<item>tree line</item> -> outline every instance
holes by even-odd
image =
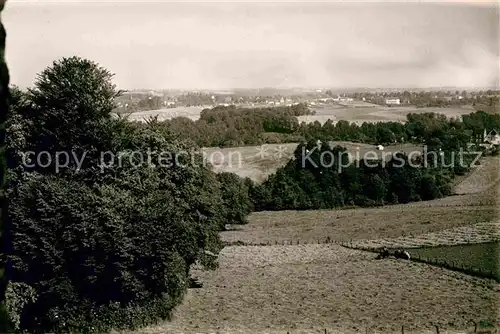
[[[252,145],[306,142],[313,140],[330,141],[350,141],[384,145],[388,144],[410,142],[426,143],[432,146],[463,146],[475,136],[479,135],[484,130],[500,129],[500,115],[490,114],[480,111],[464,116],[462,121],[458,118],[450,119],[441,114],[431,113],[408,114],[406,123],[392,122],[364,123],[360,125],[343,120],[336,122],[329,120],[323,124],[317,121],[309,123],[299,122],[296,116],[311,115],[315,113],[303,104],[299,104],[288,107],[248,108],[238,108],[234,106],[220,106],[202,111],[199,119],[195,121],[185,117],[178,117],[168,120],[157,122],[162,131],[181,140],[191,140],[201,147],[234,147]]]
[[[479,112],[463,116],[463,120],[447,119],[444,115],[433,113],[409,114],[407,124],[395,126],[390,123],[364,124],[360,128],[353,124],[347,124],[340,133],[343,137],[334,137],[327,134],[335,133],[336,127],[318,126],[316,132],[321,139],[320,144],[313,138],[297,147],[291,160],[266,179],[262,184],[258,184],[247,178],[248,200],[252,206],[252,211],[273,210],[299,210],[339,208],[349,206],[372,206],[403,203],[440,198],[451,194],[451,183],[457,175],[463,175],[471,169],[478,155],[466,154],[469,150],[484,154],[498,154],[498,146],[490,151],[477,145],[483,140],[475,140],[478,136],[482,137],[483,132],[500,128],[500,116]],[[379,159],[362,159],[356,163],[349,159],[348,151],[341,146],[330,147],[327,139],[348,140],[357,135],[354,129],[363,129],[360,135],[372,134],[372,138],[381,138],[381,134],[389,133],[388,138],[400,136],[425,145],[425,149],[421,154],[412,157],[401,152],[397,152],[385,160]]]

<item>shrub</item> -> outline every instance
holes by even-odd
[[[230,224],[243,224],[247,223],[246,218],[251,211],[252,208],[252,204],[249,197],[249,188],[246,182],[235,174],[225,172],[217,174],[217,178],[220,183],[222,200],[224,205],[225,210],[223,211],[224,221]]]

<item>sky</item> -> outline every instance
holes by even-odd
[[[102,1],[60,1],[8,0],[2,17],[7,33],[6,56],[13,84],[23,87],[31,86],[38,73],[58,59],[75,55],[95,61],[115,74],[114,81],[120,89],[219,89],[273,87],[390,88],[460,87],[498,87],[500,70],[499,41],[499,7],[493,3],[460,3],[342,2],[275,1],[271,2],[232,2]]]

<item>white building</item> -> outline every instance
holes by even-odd
[[[339,101],[342,102],[352,102],[353,100],[353,98],[345,97],[339,98]]]
[[[495,130],[491,130],[488,134],[484,129],[483,140],[486,144],[487,143],[494,145],[500,145],[500,134]]]
[[[400,101],[400,99],[395,99],[395,98],[393,99],[386,99],[385,103],[388,105],[397,105],[401,104]]]

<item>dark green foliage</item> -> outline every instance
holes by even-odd
[[[10,109],[9,103],[10,97],[9,81],[10,81],[9,69],[5,60],[6,31],[0,17],[0,242],[1,248],[0,255],[0,332],[6,332],[11,331],[13,323],[13,319],[9,319],[5,298],[8,279],[6,272],[5,254],[10,248],[10,234],[9,236],[10,226],[7,217],[7,199],[5,195],[7,182],[7,177],[8,157],[6,153],[7,149],[6,134],[7,125],[6,123]],[[5,1],[0,2],[0,12],[4,10]]]
[[[385,165],[380,161],[360,161],[359,166],[349,165],[345,148],[319,145],[315,141],[346,140],[385,144],[397,141],[425,141],[430,149],[442,149],[444,160],[449,162],[453,153],[466,146],[472,135],[497,123],[494,117],[477,113],[462,123],[432,114],[411,115],[406,124],[387,123],[355,125],[347,122],[299,124],[296,116],[312,113],[303,105],[275,108],[237,109],[233,106],[204,110],[197,122],[182,117],[165,122],[131,123],[111,117],[115,97],[120,94],[111,83],[112,74],[92,62],[74,57],[57,61],[39,75],[34,88],[25,93],[15,89],[12,98],[13,112],[7,125],[9,134],[8,153],[12,161],[9,171],[13,250],[6,253],[13,266],[9,276],[11,282],[7,304],[10,319],[20,330],[49,331],[103,332],[113,328],[136,328],[166,317],[181,300],[189,282],[189,267],[198,261],[209,269],[217,266],[216,257],[222,246],[218,233],[228,223],[245,223],[249,211],[331,208],[353,205],[368,206],[432,199],[450,194],[453,175],[466,172],[466,167],[424,166],[425,159],[417,159],[412,167],[407,156],[399,154]],[[229,173],[216,174],[205,166],[199,148],[205,146],[233,146],[300,140],[306,142],[298,146],[293,159],[261,185]],[[47,167],[22,165],[22,151],[73,153],[85,162],[80,166],[73,160],[60,171],[53,162]],[[307,160],[302,159],[307,149],[312,152]],[[164,152],[169,154],[169,160],[161,160]]]
[[[235,174],[231,173],[224,173],[226,172],[217,174],[217,179],[220,183],[222,200],[224,205],[222,214],[224,218],[223,220],[229,224],[243,224],[247,223],[246,219],[252,208],[252,204],[249,197],[249,186],[248,181],[245,181]]]
[[[422,159],[410,160],[408,156],[398,153],[390,160],[384,164],[382,160],[362,160],[355,164],[354,161],[349,162],[345,149],[338,147],[331,148],[327,145],[316,146],[312,143],[298,145],[292,160],[264,182],[258,192],[254,188],[250,194],[256,210],[287,210],[328,209],[352,205],[361,206],[371,206],[389,204],[405,203],[442,197],[451,194],[451,182],[454,175],[454,167],[426,167]],[[326,157],[334,157],[333,161]]]
[[[110,82],[111,74],[93,63],[76,57],[56,62],[39,76],[34,89],[26,93],[16,92],[15,109],[8,128],[13,140],[9,142],[10,155],[18,160],[11,166],[9,196],[11,207],[13,249],[7,255],[13,266],[8,275],[15,289],[8,302],[10,317],[20,329],[32,332],[45,331],[105,332],[112,328],[136,328],[168,317],[172,309],[180,302],[189,282],[189,267],[196,262],[213,269],[217,266],[216,257],[222,246],[218,233],[228,220],[244,222],[250,205],[246,183],[232,176],[223,178],[224,187],[213,171],[206,168],[193,142],[179,140],[156,121],[140,126],[110,116],[116,92]],[[70,164],[57,172],[54,163],[46,168],[38,166],[27,168],[21,164],[20,153],[27,150],[56,152],[72,150],[83,155],[84,163],[79,171],[76,164]],[[29,291],[26,297],[15,291]]]
[[[299,129],[308,140],[306,144],[302,144],[297,147],[294,158],[285,166],[269,177],[262,186],[252,188],[250,194],[255,210],[293,210],[334,208],[349,205],[367,206],[402,203],[438,198],[451,194],[451,183],[455,175],[462,175],[469,171],[476,154],[466,154],[467,144],[474,139],[474,133],[481,133],[500,126],[500,116],[477,112],[464,117],[463,122],[432,113],[410,114],[405,125],[393,123],[364,124],[360,127],[341,121],[334,125],[329,121],[322,125],[317,122],[308,125],[302,124]],[[340,147],[332,148],[325,144],[318,148],[316,141],[319,137],[322,141],[333,140],[351,140],[362,137],[367,141],[383,143],[395,140],[405,141],[409,138],[416,142],[424,142],[427,146],[422,156],[411,159],[402,153],[395,154],[391,160],[385,162],[361,161],[356,165],[347,163],[346,150]],[[498,154],[498,146],[482,153]]]
[[[172,201],[166,201],[161,191],[138,194],[131,190],[125,191],[114,186],[104,185],[91,188],[78,182],[69,181],[53,176],[33,175],[17,189],[16,203],[12,206],[14,251],[11,255],[12,271],[11,279],[16,282],[22,282],[33,288],[37,294],[36,302],[24,307],[21,318],[21,327],[33,330],[39,328],[66,330],[80,330],[94,326],[99,331],[108,330],[98,317],[108,316],[108,307],[113,309],[113,305],[128,308],[128,312],[121,311],[121,320],[108,324],[116,327],[128,323],[135,323],[134,317],[143,317],[141,308],[152,300],[161,299],[172,307],[179,301],[186,287],[186,269],[197,255],[199,245],[204,242],[204,223],[185,213],[184,209]],[[164,309],[160,305],[150,316],[163,316]]]

